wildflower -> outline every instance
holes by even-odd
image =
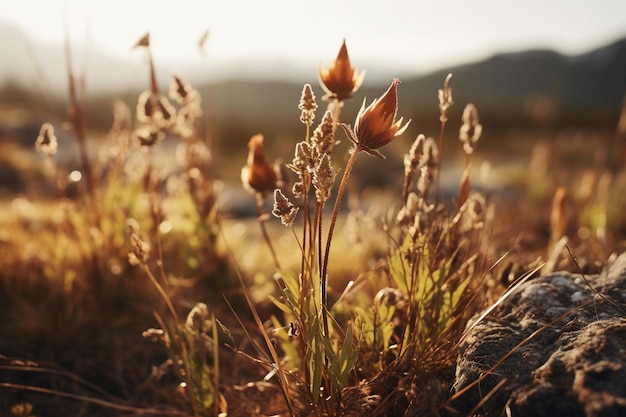
[[[449,86],[449,82],[453,74],[449,73],[445,79],[443,89],[438,90],[439,105],[440,113],[440,121],[443,123],[447,122],[448,118],[447,116],[449,108],[453,105],[452,94],[452,90]]]
[[[341,124],[350,140],[354,142],[358,149],[374,156],[385,158],[377,149],[389,144],[392,140],[403,133],[409,125],[410,121],[401,127],[403,118],[396,121],[397,107],[397,85],[401,82],[397,79],[394,79],[390,87],[382,96],[375,100],[367,107],[365,107],[365,99],[356,117],[355,126],[353,130]]]
[[[322,121],[316,128],[311,139],[321,153],[327,154],[331,153],[335,145],[340,142],[334,140],[334,125],[332,113],[330,111],[326,111],[322,119]]]
[[[320,82],[326,94],[323,98],[326,102],[333,100],[342,101],[348,98],[351,98],[353,93],[359,88],[363,81],[365,71],[358,73],[356,68],[352,67],[350,61],[346,45],[344,40],[337,57],[327,70],[320,68],[319,73]]]
[[[57,139],[54,132],[54,128],[52,124],[46,122],[41,126],[39,134],[36,140],[35,145],[36,150],[42,154],[42,155],[50,157],[56,154],[58,148],[58,144]]]
[[[131,265],[140,265],[144,264],[148,259],[150,251],[150,245],[145,241],[141,237],[138,233],[134,232],[130,236],[130,251],[128,254],[128,260]]]
[[[276,217],[281,219],[281,223],[286,226],[292,226],[296,216],[299,210],[300,209],[290,202],[280,189],[274,189],[274,204],[272,214]]]
[[[474,145],[480,138],[482,131],[482,126],[479,122],[478,113],[476,107],[470,103],[465,108],[462,117],[463,124],[460,129],[459,138],[463,143],[464,151],[469,155],[473,153]]]
[[[249,152],[246,166],[242,168],[241,175],[242,182],[245,188],[253,192],[264,194],[272,191],[277,188],[278,177],[275,166],[270,163],[264,151],[263,144],[264,137],[260,133],[252,137],[248,143]]]
[[[144,123],[149,123],[153,122],[160,127],[167,127],[174,123],[176,117],[175,110],[168,100],[157,92],[157,93],[147,90],[140,94],[137,105],[137,121]]]
[[[316,189],[316,197],[317,201],[322,202],[328,200],[331,195],[331,191],[334,178],[330,162],[330,157],[326,154],[322,154],[319,160],[319,162],[313,176],[313,183]]]
[[[305,84],[303,88],[301,98],[298,107],[302,112],[300,117],[300,121],[304,124],[308,126],[312,125],[315,115],[315,111],[317,108],[317,104],[315,100],[315,96],[313,92],[310,84]]]
[[[163,139],[165,137],[164,133],[153,127],[143,127],[136,129],[133,133],[133,137],[138,140],[142,150],[148,150],[154,147],[160,143]]]
[[[181,105],[193,104],[197,104],[198,108],[201,98],[197,90],[195,89],[181,77],[173,74],[169,89],[169,96]]]

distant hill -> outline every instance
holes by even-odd
[[[386,89],[394,75],[400,76],[402,83],[399,88],[400,115],[414,119],[411,128],[423,131],[424,126],[434,126],[437,122],[437,92],[449,72],[453,73],[452,84],[455,105],[450,118],[457,121],[466,102],[476,103],[485,124],[495,128],[532,122],[549,114],[551,123],[615,123],[626,92],[626,38],[577,56],[570,56],[547,50],[497,54],[486,60],[442,69],[425,75],[411,76],[391,73],[392,69],[368,68],[365,85],[344,109],[345,120],[350,121],[366,96],[368,103]],[[278,63],[274,66],[269,64],[241,63],[232,67],[214,69],[209,75],[206,66],[173,68],[158,64],[159,79],[164,88],[174,70],[185,77],[202,92],[206,109],[215,122],[217,131],[227,144],[238,145],[253,133],[263,132],[270,136],[300,135],[302,131],[297,106],[303,83],[311,83],[318,98],[323,94],[317,82],[317,68],[297,68]],[[0,56],[6,57],[0,67],[0,90],[4,81],[12,80],[10,94],[0,94],[0,105],[9,107],[11,98],[25,99],[24,93],[16,92],[16,88],[33,88],[36,94],[43,92],[51,97],[65,97],[67,81],[64,50],[30,43],[18,29],[7,25],[0,25]],[[86,69],[86,83],[91,103],[90,123],[101,128],[109,126],[113,98],[123,98],[131,104],[135,102],[137,94],[148,86],[147,67],[139,55],[136,63],[129,63],[92,51],[73,51],[75,67]],[[254,79],[249,75],[250,67],[264,79]],[[542,104],[534,114],[530,109],[533,104]],[[378,74],[375,80],[369,76],[373,73]]]

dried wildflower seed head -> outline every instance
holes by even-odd
[[[326,94],[322,100],[329,101],[335,100],[342,101],[352,97],[352,94],[359,88],[363,81],[365,71],[358,73],[357,69],[351,66],[346,44],[344,39],[337,57],[327,70],[320,67],[319,72],[320,83]]]
[[[269,161],[265,153],[263,146],[264,137],[260,133],[252,137],[248,143],[249,152],[246,166],[241,170],[241,177],[244,187],[250,191],[265,194],[270,192],[277,188],[278,177],[274,166]]]
[[[296,144],[294,158],[292,162],[288,167],[297,174],[300,175],[314,165],[314,161],[312,153],[313,151],[311,146],[306,141],[302,141]]]
[[[153,342],[165,342],[166,338],[164,330],[160,329],[152,328],[150,328],[142,332],[142,337],[149,340]]]
[[[150,34],[151,33],[147,32],[137,41],[133,47],[133,49],[136,48],[140,47],[149,48],[150,46]]]
[[[365,100],[356,117],[354,130],[352,131],[342,124],[342,126],[350,139],[361,150],[374,156],[384,158],[384,156],[377,150],[391,142],[395,138],[403,133],[409,125],[410,121],[402,127],[402,118],[396,121],[397,107],[397,86],[399,83],[399,79],[394,79],[390,87],[382,96],[375,100],[367,107],[365,107]]]
[[[323,117],[322,121],[316,128],[313,133],[312,141],[322,154],[330,154],[337,143],[334,139],[334,124],[333,119],[332,112],[326,111]]]
[[[416,170],[419,165],[423,155],[424,149],[425,136],[423,134],[419,134],[409,150],[409,151],[404,157],[404,161],[405,175],[412,175]]]
[[[313,185],[315,186],[316,192],[315,192],[317,201],[322,202],[328,200],[331,195],[332,186],[334,179],[334,175],[331,166],[329,154],[322,154],[319,160],[319,162],[313,176]]]
[[[440,113],[440,121],[443,123],[447,122],[448,118],[447,115],[449,108],[453,105],[452,94],[452,90],[449,86],[449,82],[453,74],[449,73],[445,79],[443,89],[438,90],[439,105]]]
[[[145,264],[148,258],[150,250],[150,245],[145,241],[141,237],[138,233],[132,232],[130,236],[130,251],[128,255],[129,263],[132,265],[140,265]]]
[[[40,129],[39,134],[36,140],[35,145],[36,150],[46,157],[51,157],[56,154],[58,147],[58,142],[54,132],[54,128],[52,124],[46,122],[42,125]]]
[[[425,141],[424,144],[422,158],[419,164],[421,166],[426,166],[431,169],[437,168],[438,160],[438,149],[437,145],[435,141],[432,137],[428,137]]]
[[[181,105],[185,106],[190,104],[194,104],[199,106],[201,99],[200,94],[188,83],[181,77],[173,74],[172,80],[170,84],[169,91],[169,96]]]
[[[155,147],[162,141],[165,136],[163,132],[153,126],[151,127],[144,126],[137,129],[133,133],[133,137],[138,141],[140,145],[142,150],[146,151],[151,149]]]
[[[176,121],[176,111],[166,98],[159,94],[148,90],[140,94],[137,105],[137,120],[142,123],[146,123],[155,124],[160,127],[169,127]]]
[[[197,303],[193,308],[188,315],[186,319],[185,325],[186,329],[195,332],[200,333],[204,333],[210,330],[210,316],[207,305],[204,303]]]
[[[292,193],[295,198],[303,198],[306,193],[305,187],[303,181],[298,181],[293,184],[292,189]]]
[[[468,155],[472,154],[474,149],[474,145],[480,138],[482,131],[482,126],[479,122],[478,112],[475,106],[470,103],[465,108],[462,117],[463,124],[460,129],[459,136],[460,141],[462,141],[464,150]]]
[[[301,111],[300,121],[307,126],[311,126],[315,117],[315,111],[317,108],[317,104],[315,100],[315,96],[313,92],[310,84],[305,84],[303,88],[301,98],[298,107]]]
[[[274,189],[274,204],[272,214],[276,217],[280,219],[282,224],[286,226],[292,226],[299,209],[299,208],[290,202],[280,189]]]

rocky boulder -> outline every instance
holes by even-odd
[[[454,387],[456,398],[452,405],[461,415],[496,416],[551,416],[626,417],[626,254],[622,254],[599,275],[589,276],[560,272],[528,280],[513,290],[503,302],[467,332],[461,346]]]

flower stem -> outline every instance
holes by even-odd
[[[352,151],[350,158],[347,163],[344,173],[341,180],[334,207],[329,227],[325,251],[322,268],[320,272],[321,288],[321,308],[325,335],[328,336],[327,293],[326,295],[327,281],[327,273],[330,249],[338,214],[348,181],[357,156],[361,149],[357,144]]]

